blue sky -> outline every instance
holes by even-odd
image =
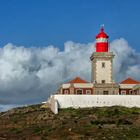
[[[34,46],[46,46],[50,44],[54,45],[63,50],[63,43],[69,40],[81,43],[86,43],[94,41],[95,36],[98,32],[99,28],[101,24],[105,24],[105,31],[110,35],[110,41],[121,37],[125,38],[134,49],[140,52],[140,43],[139,39],[140,35],[140,7],[139,9],[140,1],[138,0],[133,1],[131,0],[115,0],[117,1],[109,0],[48,0],[0,0],[0,47],[10,42],[16,45],[23,45],[27,47]]]

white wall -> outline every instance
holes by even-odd
[[[111,77],[112,72],[111,74],[112,67],[111,69],[112,64],[111,66],[111,60],[107,60],[101,61],[102,60],[97,60],[96,65],[96,79],[97,83],[102,83],[102,80],[105,80],[107,84],[108,83],[109,83],[113,82],[111,80],[112,75]],[[102,66],[103,61],[105,63],[105,67],[103,69]]]
[[[50,107],[52,112],[55,114],[58,114],[58,102],[55,98],[55,96],[51,96],[49,100],[49,103],[52,105]]]
[[[118,84],[120,85],[120,89],[131,89],[136,85],[138,84]]]
[[[75,83],[72,85],[76,88],[93,88],[93,83]],[[71,84],[67,83],[68,84],[62,84],[62,88],[70,88]]]
[[[118,105],[118,106],[135,107],[140,107],[140,96],[138,95],[53,95],[50,100],[51,106],[53,106],[52,109],[53,112],[57,112],[55,114],[59,113],[58,112],[58,108],[66,108],[70,107],[77,108],[96,107],[110,106],[114,106]],[[56,102],[57,100],[58,105],[57,107]],[[57,108],[57,109],[55,108],[56,106]]]

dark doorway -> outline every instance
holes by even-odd
[[[109,91],[103,91],[103,95],[108,95],[109,93]]]
[[[75,94],[83,94],[83,90],[81,89],[79,89],[75,92],[78,92]]]

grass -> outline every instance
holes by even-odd
[[[30,136],[38,136],[44,139],[59,139],[57,140],[66,139],[90,139],[99,140],[105,139],[110,140],[114,139],[115,140],[140,140],[140,108],[129,108],[116,106],[110,107],[85,108],[73,109],[74,108],[61,109],[57,115],[55,115],[48,109],[39,109],[39,105],[36,106],[26,107],[15,109],[15,112],[6,117],[1,118],[0,123],[1,127],[0,128],[0,137],[5,135],[7,139],[13,138],[13,139],[17,140],[21,135],[28,138]]]
[[[81,108],[77,109],[71,108],[62,109],[59,111],[59,115],[64,114],[70,115],[72,117],[82,117],[88,114],[95,114],[99,117],[102,116],[100,117],[105,116],[107,117],[112,116],[118,116],[125,115],[136,114],[136,115],[140,114],[140,108],[130,108],[122,107],[114,106],[112,107],[105,107],[91,108],[87,108],[79,109]]]
[[[22,132],[22,129],[18,128],[12,128],[11,127],[10,132],[16,133],[17,134]]]

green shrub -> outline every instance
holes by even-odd
[[[34,133],[39,133],[41,130],[41,128],[37,127],[35,128],[34,129]]]
[[[131,125],[134,124],[130,121],[122,119],[119,119],[117,123],[119,125]]]

